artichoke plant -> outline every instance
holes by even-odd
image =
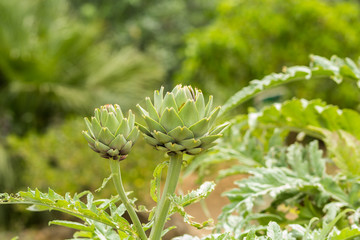
[[[100,154],[100,156],[107,159],[111,158],[115,160],[122,160],[126,158],[139,135],[139,131],[135,125],[135,116],[129,109],[128,118],[124,118],[123,114],[119,105],[115,104],[115,105],[108,104],[95,109],[94,117],[91,117],[91,121],[87,118],[84,119],[88,130],[82,132],[91,149]]]
[[[167,152],[169,154],[180,154],[185,153],[191,155],[196,155],[215,145],[214,141],[220,137],[222,131],[228,126],[228,122],[219,126],[213,127],[215,121],[221,107],[213,107],[213,99],[210,95],[209,100],[206,104],[201,90],[187,86],[177,85],[171,92],[167,92],[164,97],[164,88],[154,92],[154,103],[147,97],[145,100],[146,106],[146,110],[139,105],[137,105],[146,123],[147,127],[138,124],[139,128],[147,142],[159,150]]]

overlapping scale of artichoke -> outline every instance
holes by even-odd
[[[85,118],[85,122],[88,130],[82,132],[91,149],[100,154],[100,156],[107,159],[111,158],[115,160],[122,160],[126,158],[139,135],[139,131],[135,125],[135,116],[129,109],[128,118],[124,117],[119,105],[112,105],[108,104],[95,109],[94,115],[91,119]]]
[[[180,154],[185,153],[191,155],[196,155],[215,145],[214,141],[223,135],[220,133],[228,126],[228,122],[219,126],[213,127],[215,121],[219,112],[220,107],[213,108],[213,99],[211,95],[207,104],[205,102],[204,97],[201,91],[195,88],[195,90],[190,86],[177,85],[171,92],[167,92],[164,97],[164,88],[154,92],[154,103],[148,98],[145,99],[146,105],[145,109],[138,105],[137,106],[141,113],[146,123],[147,127],[138,124],[139,128],[147,142],[159,150],[167,152],[169,154]]]

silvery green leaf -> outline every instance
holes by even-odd
[[[311,167],[312,171],[313,174],[319,177],[322,177],[325,173],[325,166],[326,162],[322,160],[323,152],[318,146],[318,142],[316,141],[314,141],[309,144],[308,151],[309,159],[309,163]]]
[[[181,206],[185,207],[193,203],[199,202],[200,200],[204,199],[214,190],[216,185],[214,182],[207,181],[203,183],[202,183],[200,187],[199,188],[188,193],[184,195],[174,196],[173,202],[174,201]]]
[[[272,240],[283,240],[282,233],[282,232],[279,225],[275,222],[270,222],[267,229],[267,236]]]

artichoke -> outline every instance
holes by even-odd
[[[213,99],[211,95],[207,104],[205,102],[204,97],[201,91],[195,88],[195,90],[190,86],[177,85],[172,91],[163,95],[164,88],[154,92],[154,102],[153,104],[148,96],[145,100],[146,106],[146,110],[138,104],[137,107],[140,111],[146,123],[147,127],[137,124],[147,143],[159,150],[167,152],[169,154],[180,154],[185,153],[191,155],[196,155],[215,145],[214,141],[223,135],[220,133],[228,126],[228,122],[214,128],[213,125],[219,112],[220,107],[213,108]]]
[[[107,159],[111,158],[115,160],[122,160],[126,158],[139,135],[139,131],[134,124],[135,120],[134,114],[129,109],[128,118],[124,118],[123,114],[119,105],[112,105],[108,104],[95,109],[95,116],[91,117],[91,121],[87,118],[84,119],[88,130],[82,132],[91,149],[100,154],[100,156]]]

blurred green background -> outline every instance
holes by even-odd
[[[107,163],[90,150],[81,135],[84,125],[81,118],[91,115],[94,108],[106,103],[117,103],[125,110],[132,108],[162,85],[169,89],[178,83],[191,84],[214,96],[219,105],[252,79],[261,78],[268,73],[281,71],[283,66],[308,64],[311,53],[328,57],[332,55],[357,59],[360,54],[360,1],[350,0],[199,0],[146,0],[30,0],[0,0],[0,192],[14,192],[30,186],[45,190],[50,187],[63,194],[68,191],[77,192],[87,189],[94,190],[100,187],[103,178],[109,175]],[[329,80],[303,83],[293,83],[286,89],[280,89],[278,93],[282,98],[303,97],[308,99],[319,97],[330,103],[345,107],[359,109],[359,92],[353,90],[353,83],[345,82],[336,88]],[[133,152],[123,165],[128,174],[124,174],[124,181],[129,189],[148,191],[152,170],[163,159],[163,155],[156,152],[139,140]],[[32,214],[19,212],[17,208],[2,208],[0,212],[0,222],[7,218],[6,223],[0,225],[0,231],[20,231],[34,222]],[[110,184],[96,196],[108,196],[113,190]],[[145,203],[150,201],[142,194],[137,196],[140,202]]]

